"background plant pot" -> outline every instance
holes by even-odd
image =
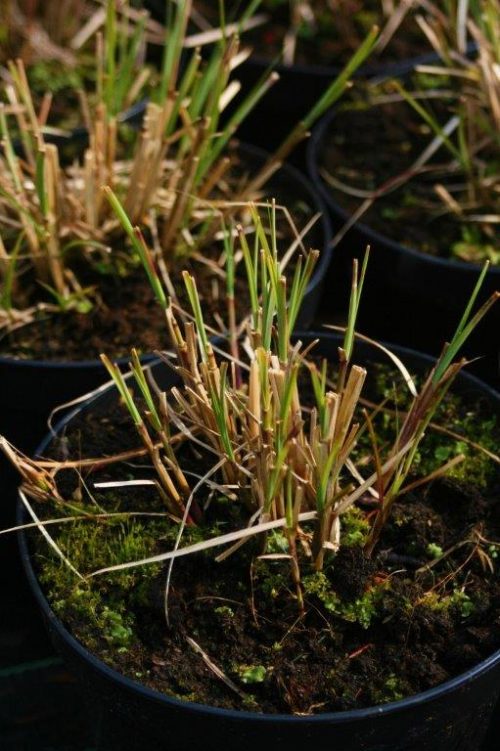
[[[367,245],[372,249],[359,320],[359,330],[376,338],[388,338],[398,343],[409,343],[416,348],[436,355],[454,331],[481,270],[479,265],[432,256],[407,247],[377,232],[361,222],[353,226],[335,250],[336,261],[324,288],[333,292],[325,301],[323,315],[328,318],[335,310],[329,307],[329,300],[335,298],[337,311],[345,305],[345,297],[338,288],[347,289],[346,279],[351,272],[353,258],[362,256]],[[496,387],[500,388],[500,304],[497,304],[479,325],[464,349],[469,358],[482,358],[470,366],[473,372]],[[329,189],[320,174],[324,144],[329,132],[335,127],[335,111],[331,110],[315,128],[308,146],[307,158],[308,174],[328,205],[333,222],[334,234],[344,225],[350,215],[333,200]],[[483,302],[496,290],[500,290],[500,266],[489,269],[478,301]]]
[[[101,750],[147,751],[185,751],[202,746],[208,751],[237,748],[241,751],[253,751],[256,746],[282,751],[295,747],[313,748],[317,751],[438,751],[478,751],[487,729],[500,689],[500,651],[465,673],[435,688],[407,699],[373,708],[305,717],[261,714],[223,710],[177,700],[149,689],[109,668],[76,641],[53,613],[39,585],[31,561],[26,533],[20,533],[21,555],[29,582],[43,615],[55,647],[61,654],[73,673],[77,675],[89,699],[93,720],[99,720]],[[500,395],[473,377],[462,373],[456,381],[457,390],[473,403],[479,397],[487,399],[493,412],[500,416]],[[297,335],[305,344],[319,337],[319,353],[333,360],[341,340],[336,334],[304,333]],[[413,372],[427,370],[433,363],[433,359],[400,347],[391,347]],[[114,389],[109,389],[65,418],[56,429],[61,432],[80,410],[94,411],[105,408],[108,401],[117,398]],[[378,350],[358,342],[354,360],[359,363],[382,359]],[[171,372],[162,364],[153,365],[155,379],[165,388],[173,382]],[[18,503],[18,522],[23,523],[26,518],[23,505]],[[38,449],[43,454],[51,439],[49,435]]]
[[[278,61],[255,52],[235,70],[235,78],[241,82],[243,91],[249,91],[271,68],[279,74],[279,80],[273,86],[270,91],[250,114],[240,128],[239,132],[242,139],[269,150],[277,147],[289,133],[294,124],[298,123],[310,110],[341,71],[343,64],[336,64],[333,59],[331,65],[301,64],[286,65]],[[433,64],[439,59],[434,52],[427,53],[392,62],[380,62],[373,56],[358,71],[355,77],[367,79],[379,79],[403,76],[410,72],[417,64]],[[161,0],[146,0],[145,4],[154,19],[161,23],[165,21],[165,3]],[[290,161],[300,165],[306,153],[299,147]],[[233,111],[235,104],[227,109],[228,114]],[[423,50],[426,44],[425,39],[422,35]],[[246,44],[244,34],[242,43]],[[261,33],[265,32],[264,25]]]
[[[341,71],[341,66],[300,65],[302,64],[286,65],[256,55],[252,55],[235,70],[235,78],[241,82],[243,91],[249,91],[271,67],[279,74],[279,79],[242,124],[239,131],[242,139],[269,150],[277,147],[289,133],[292,127],[302,119],[312,108]],[[368,62],[358,70],[355,77],[359,79],[379,80],[407,75],[418,64],[431,64],[437,61],[437,56],[433,54],[424,54],[402,61],[383,64]],[[299,167],[305,163],[305,146],[301,145],[290,160]],[[229,106],[228,113],[232,112]]]
[[[25,452],[32,451],[46,431],[46,420],[54,408],[92,390],[105,381],[107,373],[99,360],[75,362],[55,361],[40,361],[17,359],[7,356],[0,356],[0,432]],[[318,214],[319,218],[304,240],[321,251],[321,256],[306,292],[297,327],[306,328],[311,324],[316,314],[321,298],[323,281],[329,268],[332,253],[329,244],[331,233],[331,223],[323,200],[304,175],[286,163],[271,179],[268,187],[262,191],[265,195],[287,203],[293,201],[308,208],[311,216]],[[244,168],[252,174],[266,162],[268,154],[257,147],[241,143],[236,146]]]
[[[80,362],[70,362],[21,360],[5,356],[0,358],[0,433],[24,452],[30,454],[47,431],[47,419],[54,408],[91,391],[107,380],[107,372],[99,360]],[[278,199],[293,196],[294,200],[307,205],[313,214],[320,213],[321,217],[307,238],[323,252],[308,287],[299,319],[299,326],[308,327],[314,318],[321,299],[323,282],[330,263],[331,252],[328,245],[331,234],[329,217],[322,199],[303,175],[285,164],[271,180],[272,191],[268,194]],[[0,454],[0,476],[2,483],[2,495],[0,507],[0,529],[12,527],[15,523],[16,476],[4,456]],[[14,581],[19,581],[21,569],[16,546],[11,538],[0,544],[0,567],[7,567]],[[255,147],[240,144],[239,152],[243,158],[246,168],[251,165],[261,166],[267,158],[267,154]]]

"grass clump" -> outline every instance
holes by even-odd
[[[220,238],[221,224],[236,215],[244,222],[243,205],[257,197],[294,147],[305,137],[317,118],[341,96],[354,72],[372,50],[377,31],[371,32],[357,53],[308,114],[292,130],[280,147],[257,169],[247,173],[230,142],[237,129],[274,82],[275,76],[270,70],[252,90],[241,92],[233,113],[224,120],[222,114],[239,89],[231,77],[239,59],[238,25],[232,34],[222,35],[205,58],[198,49],[189,51],[184,65],[182,52],[192,3],[171,3],[163,50],[163,64],[159,80],[149,91],[149,100],[140,132],[122,131],[120,119],[125,94],[137,101],[140,91],[133,65],[141,36],[140,27],[121,57],[115,2],[107,0],[104,34],[97,56],[95,97],[81,96],[90,141],[81,161],[65,166],[62,148],[50,141],[45,126],[49,108],[38,114],[22,61],[9,63],[10,81],[5,89],[9,104],[0,111],[3,154],[0,160],[0,207],[6,223],[0,247],[0,327],[11,332],[45,315],[69,312],[85,314],[106,302],[99,300],[102,276],[129,276],[144,258],[145,237],[154,245],[147,263],[159,270],[169,294],[175,298],[175,285],[170,277],[191,258],[213,269],[214,279],[225,274],[221,265],[203,253]],[[22,155],[14,142],[18,133]]]
[[[463,362],[455,359],[458,346],[489,305],[473,315],[474,295],[451,343],[418,388],[399,360],[398,366],[410,391],[409,403],[382,437],[376,434],[376,418],[383,414],[385,402],[369,409],[352,378],[362,378],[364,369],[355,365],[355,321],[366,265],[354,276],[349,322],[333,369],[311,357],[311,348],[291,337],[292,323],[314,264],[314,253],[300,260],[290,285],[280,272],[272,208],[269,228],[251,208],[257,241],[253,249],[236,226],[226,227],[245,261],[254,304],[245,329],[220,347],[207,335],[193,277],[184,275],[192,308],[190,317],[166,302],[165,312],[173,349],[162,356],[179,380],[165,393],[141,368],[133,355],[128,378],[104,357],[136,437],[135,461],[155,482],[150,509],[164,514],[161,520],[113,520],[84,518],[61,527],[53,539],[49,562],[42,561],[46,585],[55,608],[86,644],[116,667],[124,664],[156,686],[142,651],[142,629],[152,624],[147,638],[161,645],[168,641],[169,662],[154,654],[169,690],[177,696],[200,698],[191,667],[185,676],[186,649],[198,657],[238,699],[238,707],[261,708],[265,697],[287,682],[289,660],[302,675],[308,675],[309,632],[320,657],[327,654],[332,671],[326,691],[327,701],[342,707],[356,706],[361,688],[355,676],[379,659],[380,635],[386,624],[397,633],[421,632],[423,620],[445,630],[488,611],[487,597],[479,600],[469,582],[479,566],[494,573],[494,562],[487,551],[496,544],[478,524],[449,549],[433,527],[430,513],[420,522],[415,517],[416,505],[404,510],[404,495],[444,474],[459,461],[454,457],[427,475],[415,474],[408,458],[419,449],[425,458],[425,435]],[[22,474],[24,498],[29,508],[85,514],[86,508],[58,477],[65,463],[28,461],[3,440],[3,448]],[[370,701],[394,701],[411,689],[388,668],[370,686]],[[396,507],[404,511],[403,536],[423,527],[425,531],[414,551],[408,543],[400,551],[393,524],[383,546],[379,545]],[[124,465],[110,456],[116,484],[111,505],[118,512]],[[285,701],[305,711],[291,681]],[[219,655],[210,648],[223,632]],[[91,503],[107,508],[99,491]],[[407,565],[420,567],[412,580]],[[80,541],[72,540],[78,523]],[[90,488],[93,469],[84,481]],[[170,657],[176,660],[170,674]]]

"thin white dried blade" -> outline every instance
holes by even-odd
[[[398,497],[408,493],[423,485],[428,483],[446,474],[456,466],[465,460],[465,455],[459,454],[435,470],[424,477],[414,481],[403,488],[399,492]]]
[[[286,518],[282,518],[239,530],[179,549],[171,551],[151,557],[97,570],[87,575],[88,579],[111,571],[122,570],[138,566],[152,564],[178,558],[235,542],[244,538],[286,526]],[[310,511],[299,514],[299,521],[304,522],[314,520],[317,516],[316,511]]]
[[[375,484],[379,476],[377,472],[375,472],[360,486],[352,493],[341,500],[334,510],[337,516],[341,515],[357,501],[369,488]],[[413,445],[414,441],[410,441],[399,451],[381,467],[381,473],[384,474],[393,468],[410,449]]]
[[[75,515],[44,520],[39,519],[38,522],[33,522],[15,526],[6,529],[0,530],[0,536],[28,529],[43,527],[77,521],[89,521],[98,520],[116,517],[130,517],[128,516],[139,517],[172,518],[170,514],[166,512],[105,512],[107,513],[87,514]]]
[[[247,695],[236,686],[223,672],[213,661],[197,642],[189,636],[186,636],[186,640],[195,652],[200,655],[209,669],[233,691],[242,699],[248,699]]]
[[[155,486],[159,483],[153,480],[143,479],[145,480],[137,479],[136,480],[124,481],[119,481],[97,482],[93,484],[94,488],[104,489],[109,488],[116,488],[134,486]]]
[[[174,552],[178,550],[187,521],[188,516],[197,490],[205,484],[208,479],[214,474],[227,462],[224,457],[206,473],[193,488],[186,503],[184,512],[174,546]],[[172,558],[169,565],[166,580],[164,594],[164,611],[167,624],[169,625],[168,596],[169,594],[171,579],[173,569],[174,559]]]
[[[346,462],[346,466],[349,471],[353,477],[357,480],[360,485],[364,482],[364,479],[352,460],[348,458]],[[379,495],[377,491],[372,487],[367,490],[373,498],[377,500],[379,499]]]
[[[213,43],[238,32],[240,28],[240,23],[231,23],[226,25],[224,29],[218,27],[212,28],[206,30],[186,37],[183,46],[187,49],[194,48]],[[243,31],[247,31],[262,25],[268,21],[268,14],[257,14],[245,22],[242,26]]]
[[[95,12],[77,33],[70,42],[70,47],[74,50],[78,50],[87,42],[104,23],[106,19],[106,8],[100,8]]]
[[[299,246],[303,247],[303,240],[322,215],[321,212],[317,212],[308,222],[298,234],[292,221],[292,227],[295,231],[296,235],[295,239],[284,254],[280,261],[280,267],[282,271],[285,269],[291,258]]]
[[[411,7],[417,0],[401,0],[394,12],[390,15],[386,24],[382,29],[374,49],[377,54],[380,54],[386,47],[397,31]]]
[[[40,521],[27,499],[23,491],[19,489],[19,496],[23,504],[33,520],[42,535],[46,540],[51,548],[52,548],[65,564],[79,579],[84,580],[84,578],[69,560],[46,530]]]

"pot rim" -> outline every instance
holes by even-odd
[[[280,723],[290,725],[342,724],[395,714],[406,709],[425,704],[466,686],[500,663],[500,649],[468,670],[430,689],[400,700],[372,707],[306,716],[258,713],[245,710],[230,710],[178,699],[145,686],[110,667],[82,645],[66,628],[53,612],[42,590],[35,573],[29,553],[26,532],[21,530],[17,533],[23,567],[35,597],[43,613],[64,642],[104,678],[118,683],[124,688],[158,704],[164,704],[180,710],[239,721],[252,721],[262,724]],[[474,376],[464,372],[459,375],[459,383],[481,391],[495,404],[500,415],[500,394],[490,386]],[[410,357],[427,365],[434,364],[437,359],[407,347],[382,343],[401,358]],[[81,411],[88,409],[96,398],[102,398],[115,388],[112,384],[96,397],[91,397],[63,417],[54,428],[54,433],[58,432]],[[297,339],[321,339],[333,342],[341,341],[340,335],[334,332],[308,331],[294,334]],[[25,518],[26,510],[18,497],[17,504],[17,523],[22,524]],[[49,433],[36,450],[36,455],[41,455],[54,436]],[[373,347],[369,343],[361,342],[364,346]],[[152,364],[162,363],[157,358]]]
[[[273,68],[281,76],[285,76],[291,72],[297,74],[331,79],[339,74],[343,70],[344,65],[335,65],[296,63],[287,66],[276,57],[275,61],[260,54],[251,55],[245,62],[244,66],[253,66],[267,70],[271,64]],[[355,78],[366,77],[373,79],[383,79],[406,74],[418,65],[430,64],[440,59],[436,52],[430,52],[388,62],[376,66],[372,63],[363,65],[355,73]]]
[[[306,157],[307,171],[311,180],[332,212],[341,218],[343,222],[347,221],[351,214],[334,201],[319,171],[320,152],[328,130],[337,113],[337,108],[333,108],[327,112],[315,127],[307,145]],[[369,240],[381,245],[385,245],[394,250],[435,267],[439,267],[444,270],[456,269],[474,276],[478,276],[482,270],[483,266],[475,262],[469,262],[458,259],[445,258],[425,253],[414,248],[402,245],[397,241],[375,230],[371,226],[361,221],[354,224]],[[500,282],[500,265],[491,265],[487,273],[487,278],[498,277]]]
[[[311,208],[314,214],[319,212],[320,216],[313,228],[317,227],[323,236],[319,259],[305,293],[306,296],[312,293],[322,282],[325,277],[332,259],[333,249],[330,242],[332,235],[332,228],[327,205],[322,194],[313,184],[307,175],[289,163],[285,161],[273,176],[289,175],[296,184],[300,184],[311,200]],[[102,364],[98,358],[82,360],[49,360],[17,358],[9,355],[0,355],[0,367],[9,365],[27,369],[32,368],[46,368],[50,370],[63,369],[73,370],[78,368],[101,370]],[[237,151],[252,155],[263,161],[268,159],[269,153],[265,150],[252,144],[235,139]],[[128,357],[115,358],[118,365],[125,365],[128,361]],[[148,363],[153,355],[143,355],[140,360]],[[137,112],[146,105],[142,102],[137,105]],[[76,137],[74,132],[71,137]]]

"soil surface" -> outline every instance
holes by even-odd
[[[57,560],[38,536],[32,538],[41,579],[53,608],[74,635],[109,665],[163,693],[221,707],[308,714],[370,706],[418,693],[461,673],[500,648],[500,574],[500,468],[468,445],[467,435],[495,451],[500,443],[500,429],[489,406],[472,394],[470,402],[449,395],[436,421],[466,437],[450,439],[431,429],[417,461],[416,476],[424,476],[460,450],[467,457],[452,477],[437,480],[410,493],[398,502],[372,559],[365,558],[362,544],[373,505],[368,498],[344,518],[340,552],[328,562],[322,575],[313,572],[304,552],[301,561],[306,608],[303,614],[297,608],[286,560],[260,560],[263,540],[253,540],[220,564],[212,551],[179,559],[174,566],[169,599],[170,626],[166,626],[164,612],[165,564],[136,568],[80,582]],[[92,522],[90,518],[49,528],[59,546],[83,575],[113,563],[140,559],[172,548],[178,528],[168,518],[123,517]],[[86,501],[82,480],[72,469],[58,474],[59,490],[72,503],[68,508],[37,506],[41,517],[97,510],[129,512],[161,512],[165,510],[151,486],[101,491],[92,487],[95,481],[151,477],[141,457],[123,464],[86,468],[81,475],[93,498]],[[54,457],[108,456],[139,444],[126,412],[115,404],[81,416],[51,450]],[[181,546],[245,525],[240,506],[212,493],[197,500],[206,508],[201,526],[187,528]],[[404,408],[405,400],[389,372],[376,369],[366,394],[371,398],[393,395],[386,406]],[[200,476],[214,461],[186,445],[180,452],[182,466]],[[380,412],[376,426],[382,447],[392,433],[395,422]],[[279,554],[287,550],[284,537],[276,532],[267,539],[267,552]],[[229,681],[223,682],[208,665],[211,660]]]
[[[339,10],[332,10],[327,0],[315,0],[308,5],[313,6],[316,18],[315,24],[304,24],[298,36],[294,62],[303,65],[330,66],[340,68],[346,64],[375,24],[382,30],[388,20],[383,13],[381,0],[341,0]],[[285,38],[290,26],[290,0],[265,0],[257,12],[270,14],[270,22],[243,34],[243,41],[251,44],[257,57],[271,60],[280,58]],[[386,48],[378,55],[375,51],[366,63],[371,69],[426,53],[428,45],[411,12],[404,20]],[[204,15],[216,24],[218,17],[213,5],[200,0],[196,3]],[[236,7],[240,7],[241,3],[235,2]]]
[[[41,316],[35,323],[16,330],[0,342],[0,352],[23,359],[78,361],[98,358],[101,352],[111,353],[113,357],[127,356],[133,346],[144,354],[168,347],[168,334],[163,310],[156,300],[144,272],[141,268],[124,277],[100,276],[91,280],[98,283],[99,301],[89,313],[81,314],[74,312],[58,315]],[[172,282],[178,296],[179,303],[185,310],[190,310],[189,303],[181,273],[185,269],[195,274],[207,325],[220,329],[220,323],[214,319],[214,313],[222,317],[222,321],[227,321],[224,280],[214,273],[205,264],[185,261],[182,268],[176,268],[172,276]],[[238,280],[238,311],[242,316],[248,311],[249,299],[241,274]],[[221,249],[213,247],[211,255],[215,258]]]
[[[389,189],[385,194],[380,194],[359,221],[407,247],[438,256],[457,259],[463,254],[464,224],[444,208],[434,189],[439,182],[456,195],[456,189],[465,179],[460,173],[450,174],[448,152],[442,147],[427,164],[428,169],[412,176],[399,187],[391,190],[391,183],[400,176],[410,172],[413,165],[433,139],[431,131],[412,111],[404,101],[362,108],[341,109],[333,119],[320,148],[319,167],[336,203],[350,214],[359,208],[364,199],[328,182],[329,175],[352,190],[366,192]],[[445,124],[451,116],[442,102],[433,106],[433,114],[440,123]],[[482,241],[500,252],[500,240],[493,229],[490,237],[484,237]],[[374,149],[373,133],[379,134],[380,141]],[[468,244],[467,255],[474,254],[472,245]],[[484,254],[471,260],[484,261]]]
[[[127,356],[132,346],[144,354],[165,347],[167,332],[163,310],[156,302],[145,273],[141,266],[125,274],[98,273],[86,267],[80,271],[76,268],[78,278],[83,287],[94,289],[92,310],[85,314],[72,311],[53,314],[41,312],[33,322],[0,338],[0,354],[25,359],[75,361],[96,359],[103,351],[114,357]],[[171,281],[181,307],[190,311],[182,274],[187,269],[196,279],[206,323],[216,331],[224,331],[228,320],[223,260],[224,256],[222,243],[214,242],[203,250],[203,258],[189,257],[179,259],[169,267]],[[266,195],[272,195],[288,209],[295,225],[295,231],[301,231],[314,214],[314,207],[298,195],[301,185],[295,186],[286,173],[279,172],[266,190]],[[249,312],[250,303],[243,263],[237,265],[235,299],[238,321]],[[41,302],[54,303],[53,299],[33,280],[26,275],[23,279],[26,306]],[[277,235],[280,250],[285,252],[297,236],[282,212],[277,208]],[[325,240],[321,222],[317,221],[304,238],[304,248],[323,249]],[[287,273],[292,273],[301,250],[297,249],[287,267]],[[238,180],[244,180],[244,172],[250,168],[246,164],[236,173]]]

